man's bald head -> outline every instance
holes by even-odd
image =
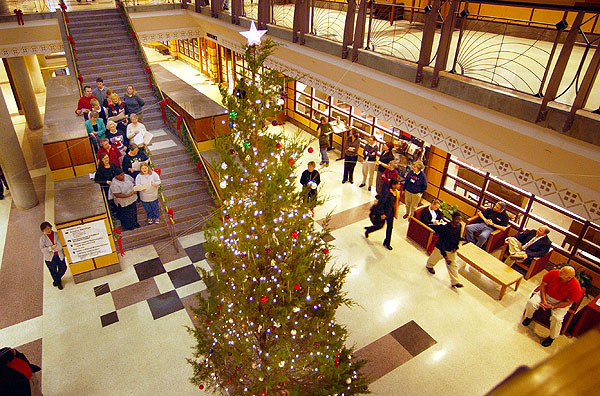
[[[575,270],[573,267],[569,266],[565,266],[560,269],[559,274],[560,279],[564,282],[570,281],[575,275]]]
[[[547,226],[542,226],[538,228],[537,233],[536,231],[537,236],[544,236],[549,234],[550,230]]]

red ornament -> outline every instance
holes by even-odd
[[[298,234],[295,230],[291,235],[293,239],[297,239],[298,235]]]
[[[204,389],[204,387],[201,383],[201,385],[199,385],[199,389],[202,390]]]
[[[262,391],[261,395],[264,396],[267,394],[266,391]]]
[[[201,171],[203,164],[202,166],[202,162],[200,159],[197,163],[197,167],[198,171]]]
[[[288,164],[293,165],[295,162],[294,158],[289,158],[288,160]]]
[[[328,248],[327,250],[326,248],[322,250],[322,253],[326,255],[329,253]]]
[[[270,254],[271,252],[271,248],[267,247],[266,249],[265,247],[265,252],[266,254]]]
[[[339,353],[340,352],[336,353],[335,366],[336,367],[340,366],[339,365]]]
[[[235,155],[236,151],[234,149],[230,149],[230,151],[229,151],[231,155]]]
[[[277,143],[276,146],[277,149],[281,149],[281,147],[282,147],[280,143]]]
[[[210,325],[211,322],[208,320],[206,322],[207,327],[209,325]]]
[[[160,176],[161,174],[161,169],[159,168],[155,168],[154,171],[158,175]]]
[[[308,150],[309,153],[313,153],[314,149],[311,147],[309,147]]]
[[[217,308],[219,310],[221,310],[221,305],[218,305]]]
[[[273,120],[272,123],[273,126],[277,126],[278,124],[279,123],[275,120]]]
[[[267,301],[268,300],[266,296],[262,296],[260,299],[261,303],[266,303]]]
[[[300,286],[297,282],[294,286],[294,290],[296,290],[296,291],[300,289]]]

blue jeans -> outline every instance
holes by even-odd
[[[67,267],[64,259],[61,260],[57,254],[53,256],[52,261],[45,261],[47,267],[50,273],[53,280],[53,283],[55,286],[59,284],[63,275],[66,273]]]
[[[477,223],[475,224],[470,224],[465,227],[465,240],[472,243],[476,244],[478,247],[483,248],[488,239],[490,234],[496,229],[484,223]],[[474,234],[480,232],[479,239],[475,240]]]
[[[159,218],[159,208],[158,199],[150,202],[146,202],[142,201],[142,204],[146,212],[148,220],[149,219],[150,219],[154,220]]]
[[[321,147],[320,150],[321,158],[321,162],[323,162],[323,164],[329,164],[329,160],[327,150],[329,148],[325,147]]]

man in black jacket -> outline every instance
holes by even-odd
[[[436,232],[438,232],[438,229],[443,226],[446,222],[445,218],[443,214],[439,208],[441,203],[438,199],[434,199],[431,203],[429,207],[422,210],[420,214],[420,221],[432,229]]]
[[[436,244],[436,247],[427,261],[426,268],[430,274],[435,274],[434,267],[443,257],[446,263],[451,282],[452,287],[457,288],[461,288],[464,286],[459,282],[458,275],[458,267],[456,263],[456,251],[458,250],[461,237],[461,221],[462,215],[458,212],[454,212],[452,216],[452,221],[443,226],[438,228],[438,234],[439,238]]]
[[[390,182],[390,186],[389,190],[384,191],[378,202],[374,207],[372,215],[373,215],[372,219],[373,225],[369,227],[365,227],[365,236],[367,239],[370,233],[383,228],[384,223],[387,223],[386,236],[383,242],[383,246],[392,251],[391,242],[391,237],[393,226],[393,221],[397,214],[397,206],[399,195],[398,190],[399,180],[392,179]]]
[[[511,266],[514,262],[523,260],[526,265],[532,262],[533,258],[542,257],[550,250],[552,244],[548,236],[550,229],[544,225],[536,230],[526,230],[506,239],[506,242],[508,246],[509,254],[505,261],[507,265]]]

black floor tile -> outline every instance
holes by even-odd
[[[119,321],[118,316],[116,311],[114,311],[107,314],[101,316],[100,320],[101,318],[102,327],[105,327],[111,324],[115,323]]]
[[[326,242],[330,242],[336,239],[330,234],[326,234],[322,239]]]
[[[204,248],[203,244],[198,244],[189,247],[185,249],[186,252],[191,261],[194,263],[198,262],[205,259],[205,256],[206,252]]]
[[[162,263],[159,258],[153,258],[155,259],[148,260],[134,265],[135,270],[139,280],[142,281],[149,278],[153,277],[166,272]]]
[[[104,283],[106,284],[97,285],[99,286],[94,287],[94,292],[96,297],[107,293],[110,292],[110,288],[108,283]]]
[[[147,302],[151,311],[153,318],[157,319],[182,309],[184,309],[183,304],[175,290],[150,298]]]
[[[178,288],[186,285],[200,280],[201,278],[196,269],[194,265],[189,265],[167,272],[175,288]]]
[[[395,330],[390,333],[413,357],[417,355],[437,343],[437,342],[414,321],[411,321]]]

